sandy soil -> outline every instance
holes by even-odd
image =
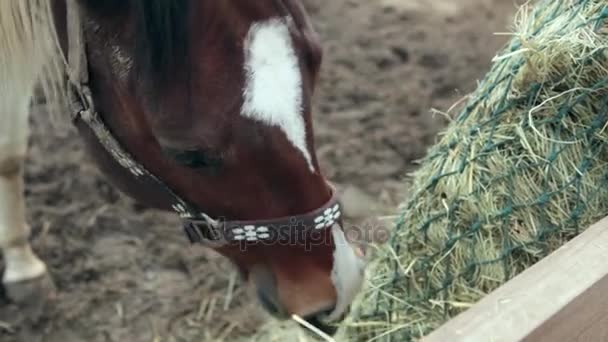
[[[34,115],[34,132],[27,170],[27,202],[35,249],[47,263],[61,293],[57,305],[47,311],[40,323],[34,326],[24,323],[22,314],[0,294],[0,341],[48,341],[55,342],[90,341],[228,341],[251,334],[265,319],[247,287],[240,283],[230,265],[212,252],[188,245],[175,218],[167,214],[145,209],[119,193],[99,174],[81,148],[81,140],[72,133],[63,136],[51,133],[45,115]],[[318,153],[326,174],[346,190],[351,207],[364,209],[379,202],[389,214],[405,196],[402,178],[415,167],[414,161],[421,157],[445,122],[444,117],[430,113],[432,108],[445,112],[456,101],[474,88],[476,80],[483,76],[492,58],[505,39],[492,33],[506,31],[515,7],[512,0],[305,0],[306,5],[323,40],[325,55],[321,80],[315,99],[315,119]]]

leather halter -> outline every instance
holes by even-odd
[[[182,219],[185,232],[191,243],[205,243],[216,247],[231,243],[237,243],[273,241],[283,241],[305,233],[324,230],[341,221],[342,209],[337,193],[332,186],[332,198],[321,207],[305,214],[265,220],[245,221],[225,221],[218,219],[213,219],[195,206],[187,202],[174,192],[162,181],[137,162],[129,152],[124,149],[107,128],[95,108],[89,84],[88,66],[83,29],[81,21],[81,9],[76,0],[67,0],[68,54],[68,73],[70,92],[70,103],[73,121],[81,120],[89,127],[103,147],[117,163],[129,171],[137,180],[158,188],[173,200],[172,208]]]

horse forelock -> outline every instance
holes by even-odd
[[[189,23],[188,16],[190,0],[131,0],[133,15],[135,22],[135,67],[140,79],[156,83],[165,81],[188,60],[188,27]]]

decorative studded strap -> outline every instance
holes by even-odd
[[[77,48],[70,48],[68,51],[68,62],[70,66],[68,70],[68,75],[71,80],[78,81],[77,83],[86,84],[88,83],[88,70],[86,53],[84,48],[84,38],[83,29],[81,21],[81,9],[76,0],[67,0],[66,4],[67,8],[67,21],[68,43],[70,47],[79,47]]]
[[[192,242],[198,242],[216,245],[228,244],[232,242],[273,242],[291,240],[295,238],[302,237],[307,233],[331,228],[335,224],[341,222],[342,212],[342,207],[336,190],[332,187],[332,197],[325,205],[309,213],[267,220],[243,221],[230,221],[222,222],[211,228],[207,223],[191,219],[187,221],[185,227],[187,234]]]
[[[203,243],[214,246],[232,243],[250,243],[264,241],[283,240],[299,236],[304,233],[326,229],[331,227],[341,219],[342,211],[337,194],[332,186],[332,198],[323,206],[309,213],[299,215],[266,220],[248,221],[225,221],[213,219],[193,205],[184,200],[153,174],[137,161],[129,152],[125,150],[108,129],[96,110],[88,82],[88,67],[84,36],[80,18],[80,7],[75,0],[68,0],[68,38],[69,44],[67,73],[72,92],[71,109],[74,121],[80,120],[89,127],[105,150],[113,157],[119,165],[128,170],[133,176],[135,181],[142,182],[156,187],[165,193],[173,202],[172,209],[183,219],[185,232],[191,243]]]

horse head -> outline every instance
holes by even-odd
[[[260,301],[269,312],[282,318],[298,315],[320,327],[343,318],[363,279],[361,256],[346,238],[341,226],[340,207],[335,190],[322,173],[315,153],[311,106],[322,58],[319,41],[299,0],[231,0],[227,1],[155,0],[104,1],[78,0],[83,10],[83,27],[89,84],[96,110],[112,135],[139,163],[188,204],[176,204],[144,186],[138,186],[115,162],[116,158],[97,147],[96,157],[101,168],[124,191],[145,204],[182,213],[196,238],[231,260],[246,278],[254,283]],[[95,149],[99,140],[81,126],[83,134]],[[74,48],[67,46],[68,28],[59,29],[64,50]],[[212,230],[223,234],[220,242],[206,236]]]

